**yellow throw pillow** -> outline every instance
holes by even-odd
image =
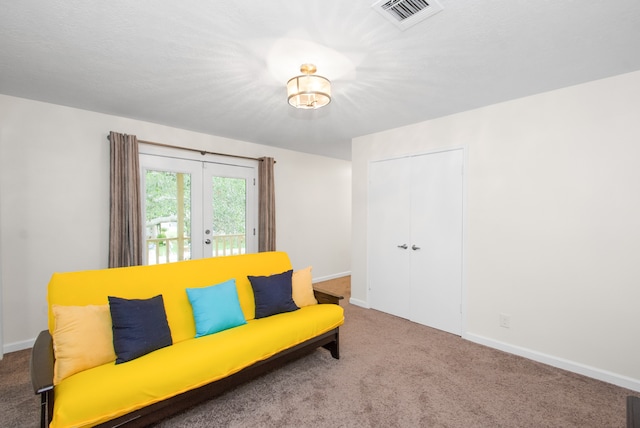
[[[109,305],[66,306],[58,305],[52,305],[55,322],[55,327],[52,335],[55,359],[53,384],[57,385],[65,378],[84,370],[115,361],[116,357],[114,350],[113,341],[112,325]]]
[[[299,307],[314,305],[318,303],[313,292],[311,266],[300,270],[298,270],[293,272],[292,279],[292,297],[296,305]]]

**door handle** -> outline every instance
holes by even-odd
[[[414,245],[412,245],[411,249],[412,247],[412,250],[416,251],[414,250],[419,250],[420,248],[421,247],[417,247],[414,243]]]
[[[402,249],[406,249],[408,248],[407,244],[401,244],[403,245],[398,245],[397,247]]]
[[[203,242],[205,242],[205,244],[211,244],[211,240],[209,239],[207,239]]]

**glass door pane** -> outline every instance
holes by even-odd
[[[212,257],[242,254],[257,251],[257,239],[255,235],[256,220],[253,214],[255,209],[251,202],[254,196],[255,168],[250,168],[210,163],[206,163],[204,167],[205,193],[205,245],[204,254]]]
[[[147,264],[158,264],[191,259],[191,175],[185,173],[153,170],[147,169],[145,173],[145,226],[146,256]]]
[[[143,252],[144,263],[151,265],[193,259],[202,257],[202,166],[201,162],[141,154],[140,158],[144,229],[145,248]]]
[[[212,196],[212,210],[213,214],[212,229],[213,242],[212,247],[213,256],[244,254],[246,250],[246,180],[241,178],[217,177],[212,177],[211,188]]]

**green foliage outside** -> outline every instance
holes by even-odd
[[[177,181],[178,173],[161,171],[147,170],[145,175],[146,195],[146,223],[156,223],[160,220],[170,218],[177,219],[178,211],[177,188]],[[181,174],[183,178],[184,201],[185,235],[190,237],[191,213],[191,176],[188,174]],[[168,219],[162,222],[167,223]]]
[[[213,195],[213,219],[214,217],[213,232],[214,235],[224,235],[245,234],[245,222],[246,190],[245,180],[241,179],[220,177],[213,177],[212,187]]]
[[[213,193],[213,212],[214,224],[212,225],[213,235],[222,235],[245,234],[246,183],[244,179],[213,177],[211,189]],[[159,230],[160,223],[166,224],[177,219],[178,211],[177,191],[178,173],[161,171],[147,170],[145,175],[146,195],[146,223],[157,223],[157,233],[160,238],[167,230]],[[191,175],[182,173],[184,184],[184,201],[185,235],[190,237],[191,217]],[[166,236],[171,237],[169,232]]]

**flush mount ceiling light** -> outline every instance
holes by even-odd
[[[301,64],[300,71],[304,74],[291,78],[287,83],[287,91],[289,104],[294,107],[304,109],[316,109],[324,106],[330,103],[331,99],[331,84],[329,80],[323,77],[314,74],[317,69],[315,65],[311,64]]]

